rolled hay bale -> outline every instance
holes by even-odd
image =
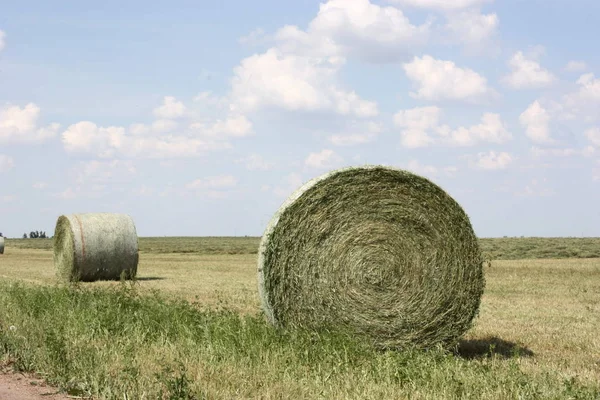
[[[4,237],[1,237],[0,235],[0,254],[3,254],[4,252],[5,242]]]
[[[268,320],[277,327],[292,327],[342,329],[358,335],[380,348],[430,347],[438,345],[450,348],[469,329],[478,311],[485,284],[479,245],[467,215],[456,201],[438,186],[426,179],[406,171],[379,166],[366,166],[339,169],[309,181],[290,196],[272,218],[262,238],[259,249],[258,268],[259,290],[263,308]]]
[[[138,257],[138,239],[133,219],[127,215],[107,213],[85,213],[79,214],[63,215],[59,217],[56,225],[54,237],[54,262],[59,278],[64,281],[78,281],[119,280],[122,274],[127,279],[133,279],[137,273]]]

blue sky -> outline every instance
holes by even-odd
[[[253,2],[143,1],[102,2],[58,1],[3,2],[0,10],[0,231],[10,238],[35,229],[52,232],[58,215],[79,212],[123,212],[133,216],[140,236],[181,235],[260,235],[283,200],[304,182],[342,165],[381,164],[408,169],[436,181],[465,207],[479,236],[600,236],[600,49],[598,44],[600,3],[594,0],[453,0],[347,0],[279,2],[262,0]]]

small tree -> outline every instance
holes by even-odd
[[[23,239],[27,239],[28,238],[27,233],[24,233],[23,235]]]

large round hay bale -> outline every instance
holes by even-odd
[[[0,236],[0,254],[3,254],[4,252],[5,242],[4,237]]]
[[[56,226],[54,237],[54,262],[59,278],[65,281],[82,281],[117,280],[123,275],[127,280],[136,276],[138,261],[138,239],[133,219],[127,215],[107,213],[85,213],[59,216]]]
[[[277,327],[291,327],[341,329],[356,334],[381,348],[452,346],[470,326],[478,311],[484,287],[482,259],[477,239],[467,215],[456,201],[438,186],[426,179],[406,171],[378,166],[365,166],[336,170],[308,182],[290,196],[272,218],[261,240],[258,261],[259,289],[265,315]]]

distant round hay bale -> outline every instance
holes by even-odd
[[[134,278],[137,272],[138,258],[138,239],[134,222],[128,215],[107,213],[86,213],[59,216],[56,226],[54,237],[54,262],[60,279],[66,281],[81,281],[118,280],[123,274],[126,279]]]
[[[260,242],[258,265],[259,290],[265,315],[272,324],[282,327],[342,329],[359,335],[380,348],[451,346],[469,329],[478,311],[484,287],[482,260],[478,242],[467,215],[456,201],[438,186],[426,179],[406,171],[378,166],[365,166],[336,170],[308,182],[290,196],[272,218]]]
[[[0,235],[0,254],[3,254],[4,252],[5,242],[4,237],[1,237]]]

